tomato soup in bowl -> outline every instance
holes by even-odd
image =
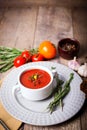
[[[20,73],[18,77],[18,84],[20,88],[21,92],[21,94],[22,94],[24,98],[26,98],[30,100],[42,100],[46,98],[51,94],[53,89],[52,85],[53,79],[53,75],[51,71],[51,70],[46,67],[42,66],[33,66],[29,67],[31,66],[28,67],[23,69]]]
[[[28,70],[23,73],[22,74],[20,78],[20,81],[23,85],[24,86],[31,89],[37,89],[45,87],[48,83],[49,85],[50,79],[51,81],[51,77],[46,71],[39,69],[30,69],[32,70]]]

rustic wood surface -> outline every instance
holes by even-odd
[[[58,42],[60,39],[68,37],[78,39],[81,45],[80,52],[78,59],[82,64],[85,60],[86,55],[87,57],[87,9],[85,8],[75,8],[63,7],[43,6],[28,6],[30,7],[22,8],[1,8],[0,11],[0,45],[19,48],[22,49],[26,48],[29,49],[37,47],[44,40],[49,40],[53,42],[56,46],[57,47]],[[56,126],[44,127],[34,126],[26,124],[23,124],[20,130],[68,130],[87,130],[87,101],[85,101],[85,103],[83,107],[79,113],[75,115],[72,119],[61,124],[55,125]],[[55,60],[56,60],[60,63],[67,65],[68,61],[58,56]],[[5,73],[1,74],[0,72],[0,79],[2,79],[12,70],[10,70]]]
[[[30,5],[38,5],[36,6],[40,5],[44,5],[47,6],[45,5],[54,6],[60,6],[73,7],[74,6],[79,7],[77,6],[81,7],[84,6],[82,7],[87,7],[87,0],[0,0],[0,7],[8,7],[6,6],[10,7],[14,6],[19,7],[28,7]]]

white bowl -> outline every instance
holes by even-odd
[[[46,67],[40,65],[38,66],[30,66],[26,68],[22,69],[18,76],[18,85],[20,89],[21,93],[23,97],[29,100],[34,100],[32,101],[38,100],[42,100],[46,98],[51,95],[53,89],[52,85],[53,86],[52,82],[53,84],[53,75],[51,71],[51,70]],[[50,76],[51,78],[50,82],[45,86],[41,88],[35,89],[28,88],[23,85],[20,80],[20,78],[22,74],[23,73],[28,70],[32,70],[33,69],[38,69],[46,71]]]

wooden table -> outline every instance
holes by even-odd
[[[69,37],[70,38],[75,38],[79,40],[81,45],[81,47],[78,59],[82,64],[85,60],[86,55],[87,57],[87,9],[79,7],[75,8],[64,7],[40,6],[28,6],[30,7],[20,8],[1,8],[0,11],[0,46],[5,46],[14,47],[22,49],[30,49],[38,47],[38,46],[41,42],[45,40],[49,40],[53,42],[56,46],[57,48],[58,41],[63,38]],[[71,119],[70,120],[58,125],[46,127],[33,126],[31,125],[25,124],[19,129],[28,130],[87,130],[87,100],[86,100],[84,105],[80,112]],[[60,63],[67,65],[68,61],[63,59],[58,56],[56,60]],[[0,72],[0,78],[4,78],[11,70],[7,72],[2,74]]]

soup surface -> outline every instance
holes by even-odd
[[[51,78],[50,76],[46,71],[38,69],[31,69],[33,70],[28,70],[23,73],[20,78],[21,83],[26,87],[28,88],[35,89],[41,88],[45,86],[50,82]]]

